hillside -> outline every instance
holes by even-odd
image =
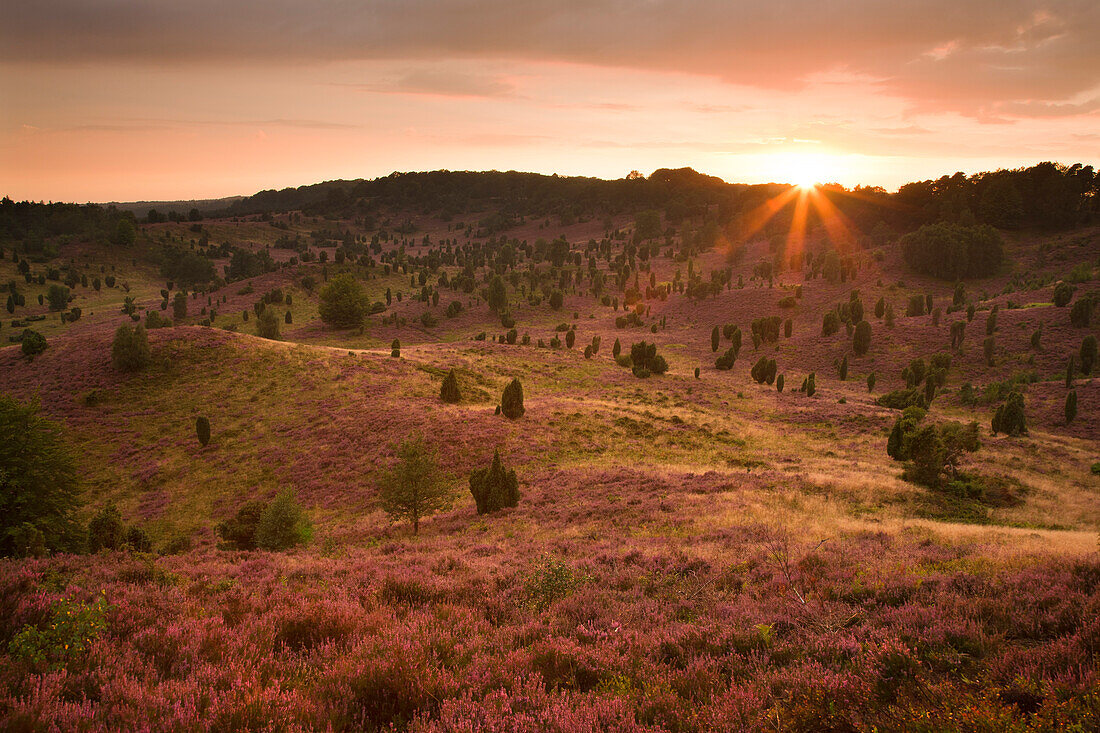
[[[24,298],[0,327],[5,345],[29,326],[47,338],[46,350],[29,359],[16,341],[0,349],[0,392],[40,404],[76,451],[86,522],[110,504],[151,538],[154,552],[111,550],[0,561],[0,717],[6,729],[433,730],[1054,730],[1100,726],[1100,559],[1100,379],[1080,371],[1081,341],[1100,332],[1100,227],[1087,216],[1070,228],[1002,227],[1003,261],[993,273],[958,283],[915,273],[908,262],[904,235],[923,221],[885,223],[875,233],[829,208],[838,192],[771,191],[777,215],[757,226],[758,204],[732,207],[721,181],[667,171],[644,185],[694,188],[680,219],[665,192],[639,203],[607,193],[632,183],[571,179],[565,188],[495,203],[495,177],[460,201],[436,190],[410,202],[406,181],[368,182],[359,195],[265,192],[199,221],[142,222],[103,209],[28,253],[25,241],[5,241],[0,277]],[[951,356],[930,401],[924,425],[976,422],[981,448],[962,456],[956,480],[921,484],[886,449],[900,412],[877,401],[906,387],[905,369],[941,353]],[[424,520],[417,535],[382,511],[378,487],[400,440],[425,434],[456,497],[453,507]],[[311,543],[285,552],[225,549],[214,529],[251,499],[270,500],[289,487],[315,526]],[[26,661],[11,645],[26,625],[48,627],[53,603],[86,615],[100,596],[110,605],[102,631],[61,669]],[[467,482],[472,471],[489,466],[495,449],[519,477],[519,506],[479,516]],[[376,307],[359,328],[336,328],[320,319],[322,291],[346,272]],[[130,375],[112,366],[112,340],[119,325],[148,322],[150,312],[170,325],[149,329],[151,364]],[[654,343],[668,371],[641,378],[611,355],[617,339],[626,355],[636,341]],[[1024,397],[1027,435],[992,434],[991,419],[1014,390]],[[512,378],[523,381],[525,414],[514,421],[495,413]],[[858,300],[864,316],[824,336],[826,314],[845,315]],[[440,383],[454,369],[464,398],[456,405],[440,401]],[[1077,415],[1065,419],[1067,357],[1073,354]],[[776,339],[753,344],[752,323],[778,315]],[[715,363],[734,343],[721,330],[740,328],[742,347],[728,371]],[[761,358],[773,359],[786,387],[751,376]],[[260,310],[278,315],[279,340],[256,336]],[[606,195],[606,205],[562,212],[561,199]],[[50,311],[48,292],[68,278],[72,287],[65,309]],[[871,327],[869,350],[857,355],[851,333],[861,319]],[[118,221],[135,222],[132,244],[116,243]],[[198,416],[212,424],[209,445],[195,439]],[[489,308],[497,276],[506,301]],[[961,347],[950,341],[956,323],[966,323]],[[907,316],[913,298],[932,308]],[[1055,306],[1058,284],[1071,300]]]

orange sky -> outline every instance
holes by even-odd
[[[1100,164],[1100,3],[1090,0],[887,3],[853,0],[840,9],[809,0],[777,0],[764,6],[716,0],[636,3],[628,13],[613,0],[549,4],[498,0],[318,2],[116,0],[105,7],[82,0],[43,0],[0,9],[0,195],[33,199],[93,201],[220,197],[338,178],[376,177],[395,170],[510,169],[618,178],[633,170],[687,166],[737,182],[817,180],[896,187],[905,181],[1054,160]]]

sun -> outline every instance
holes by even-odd
[[[770,154],[763,162],[763,174],[773,181],[789,183],[803,190],[808,191],[822,185],[850,177],[849,162],[845,156],[823,151],[791,150]]]

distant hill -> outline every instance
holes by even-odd
[[[112,202],[104,205],[114,207],[123,211],[128,211],[138,216],[145,216],[151,208],[163,214],[174,211],[186,214],[193,208],[204,214],[227,209],[237,202],[245,198],[241,195],[222,198],[194,200],[164,201]]]

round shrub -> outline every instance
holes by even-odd
[[[44,336],[37,332],[31,329],[26,329],[22,332],[21,341],[21,349],[23,354],[28,357],[36,356],[46,350],[47,346],[47,342]]]

